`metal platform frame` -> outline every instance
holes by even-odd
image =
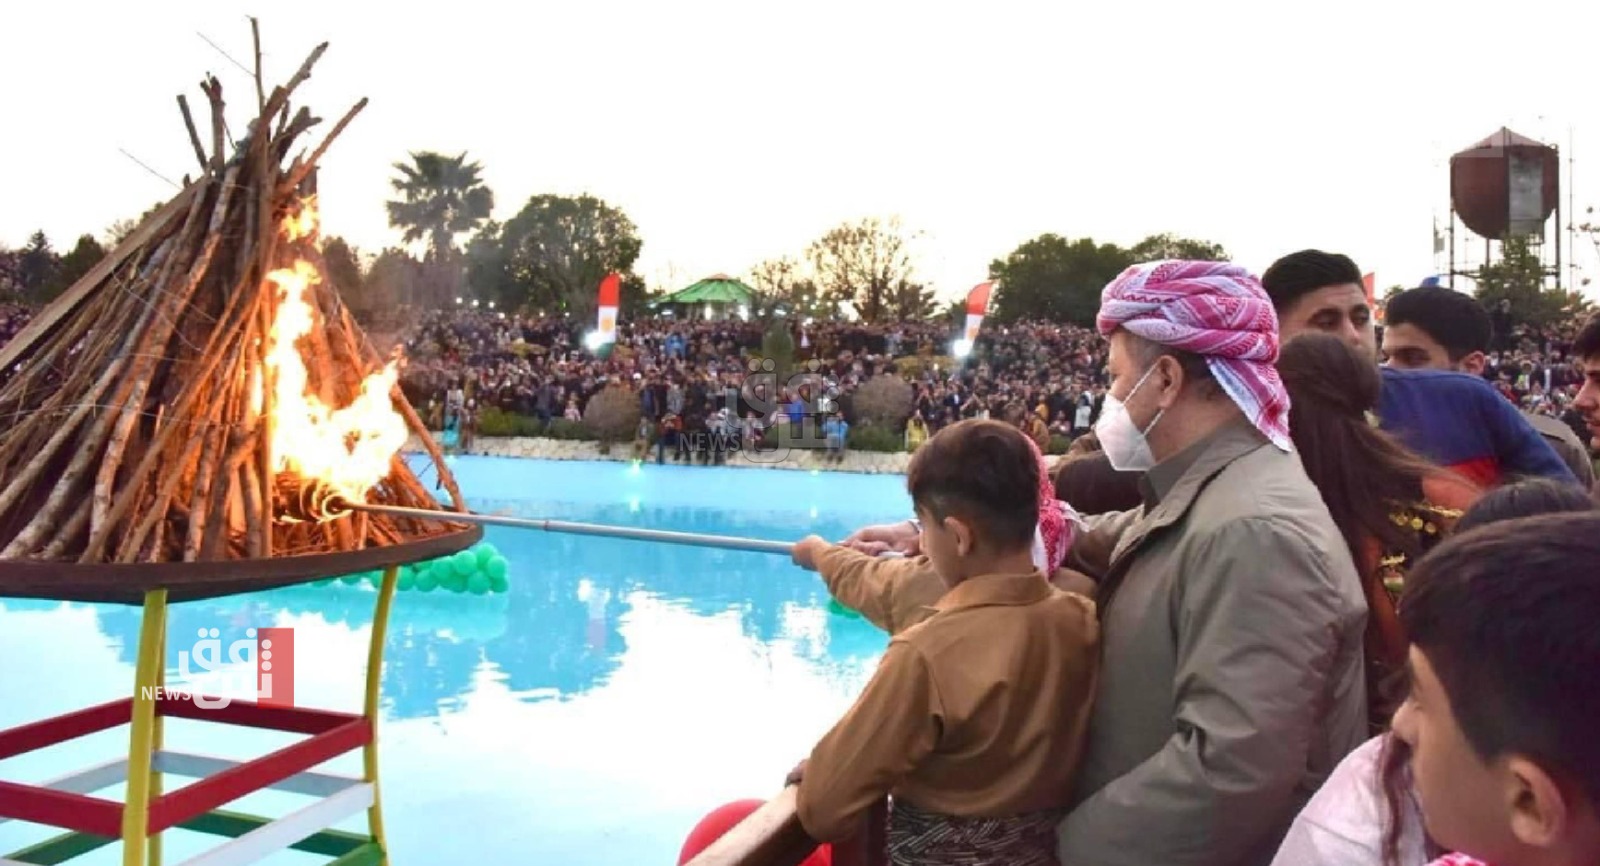
[[[35,785],[0,781],[0,822],[20,820],[63,829],[68,832],[0,858],[0,866],[53,866],[121,841],[124,866],[162,866],[162,832],[176,828],[228,838],[226,842],[185,861],[179,866],[239,866],[288,848],[330,857],[329,866],[380,866],[387,863],[378,781],[377,730],[383,652],[390,610],[398,579],[398,566],[389,565],[379,588],[370,639],[363,711],[360,715],[234,700],[219,709],[202,708],[192,701],[164,693],[168,591],[164,588],[145,591],[133,696],[0,732],[0,760],[31,752],[131,722],[128,756]],[[163,720],[170,717],[304,734],[307,738],[257,758],[243,762],[166,749]],[[220,808],[250,793],[271,789],[311,797],[311,803],[274,820]],[[364,762],[360,778],[312,772],[311,767],[361,748]],[[334,824],[366,811],[366,834],[332,830]],[[200,780],[170,793],[163,793],[164,774]],[[124,802],[94,796],[95,792],[126,782]]]

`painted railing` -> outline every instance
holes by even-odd
[[[807,835],[799,821],[796,806],[797,787],[789,786],[692,859],[686,866],[797,866],[817,849],[817,842]],[[869,813],[860,831],[851,840],[832,844],[833,866],[887,866],[887,800],[879,802]]]

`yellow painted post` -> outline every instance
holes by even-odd
[[[167,590],[155,589],[145,593],[139,645],[136,663],[135,691],[133,696],[127,782],[122,824],[123,866],[145,866],[155,720],[155,687],[160,681],[160,672],[164,666],[163,648],[167,607]]]
[[[165,686],[165,669],[166,625],[164,612],[162,621],[156,654],[156,684],[159,690]],[[162,834],[158,832],[149,836],[148,845],[147,866],[162,866]],[[155,713],[152,722],[152,755],[164,748],[164,717],[159,713]],[[157,799],[163,794],[163,777],[159,771],[152,771],[150,779],[150,799]]]
[[[384,572],[372,622],[363,713],[372,730],[371,740],[364,748],[364,780],[373,786],[373,802],[368,811],[369,832],[382,851],[384,864],[388,863],[387,849],[382,820],[378,757],[378,727],[380,708],[381,676],[386,635],[391,606],[397,586],[399,566],[389,566]]]

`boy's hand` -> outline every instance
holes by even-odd
[[[825,550],[832,545],[818,535],[809,535],[794,544],[791,551],[791,557],[794,564],[805,569],[813,571],[817,570],[816,559]]]
[[[807,760],[802,760],[790,771],[785,780],[785,787],[797,785],[802,782],[805,769],[807,765]]]

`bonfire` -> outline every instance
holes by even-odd
[[[303,107],[291,111],[290,98],[328,46],[319,45],[287,83],[266,93],[261,84],[258,38],[254,116],[241,140],[228,146],[221,83],[209,77],[200,85],[211,109],[208,149],[184,96],[177,99],[199,167],[198,175],[0,351],[0,559],[89,563],[194,562],[345,552],[420,539],[462,529],[453,523],[350,511],[339,503],[371,503],[437,510],[440,504],[399,455],[410,436],[419,437],[456,509],[464,502],[432,438],[396,385],[402,359],[379,356],[324,277],[315,194],[317,161],[367,101],[352,107],[314,149],[289,158],[301,137],[321,121]]]

